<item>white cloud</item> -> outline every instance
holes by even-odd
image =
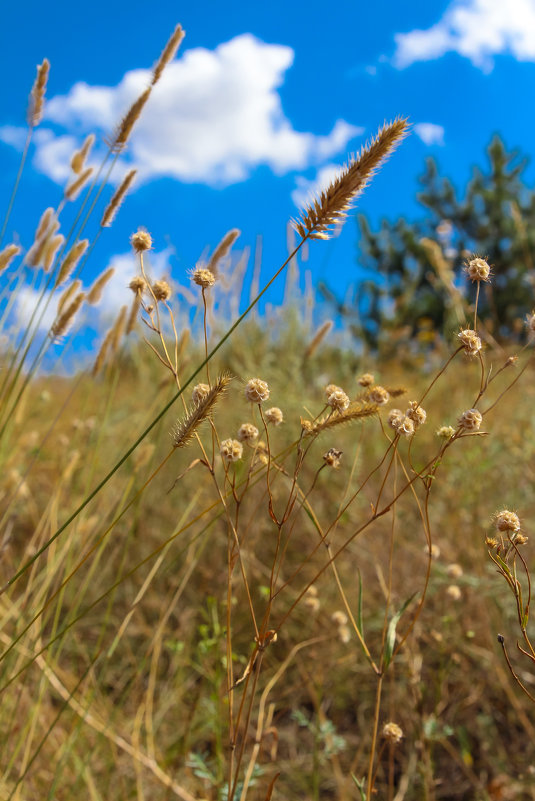
[[[535,0],[453,0],[438,23],[425,30],[414,30],[408,33],[400,33],[395,36],[396,46],[393,62],[396,67],[404,68],[416,62],[436,59],[448,52],[456,52],[471,60],[473,64],[485,70],[492,69],[492,56],[508,52],[521,61],[535,61]]]
[[[330,163],[320,168],[313,179],[308,179],[303,176],[296,176],[296,186],[291,195],[293,201],[298,208],[301,209],[308,205],[312,197],[316,196],[320,192],[328,187],[341,170],[341,165]]]
[[[444,145],[444,127],[437,124],[426,122],[414,124],[413,129],[417,136],[427,145]]]
[[[362,131],[343,120],[337,120],[330,133],[325,135],[296,131],[284,113],[278,90],[294,57],[293,50],[287,46],[267,44],[248,34],[243,34],[217,47],[212,51],[202,48],[191,49],[169,65],[154,90],[132,134],[125,159],[138,169],[140,180],[169,176],[188,182],[222,185],[244,180],[257,165],[267,165],[276,173],[299,170],[318,164],[346,148],[348,141]],[[102,138],[109,135],[125,112],[150,82],[150,71],[139,69],[127,72],[116,87],[92,86],[82,82],[76,83],[66,95],[53,97],[45,108],[45,119],[57,128],[56,132],[44,129],[36,139],[36,166],[57,182],[65,181],[68,162],[74,148],[74,136],[79,145],[88,132],[96,132]]]
[[[12,146],[19,150],[23,149],[27,134],[27,129],[20,127],[10,125],[0,126],[0,141]]]

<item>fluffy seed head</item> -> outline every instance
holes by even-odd
[[[324,391],[325,393],[325,397],[328,399],[331,394],[336,391],[343,391],[340,386],[331,383],[326,386]]]
[[[451,439],[455,433],[455,429],[451,426],[441,426],[436,432],[436,436],[442,439],[447,440]]]
[[[46,57],[41,64],[37,66],[37,75],[30,96],[30,100],[28,110],[28,123],[33,127],[38,125],[42,118],[44,106],[44,99],[49,72],[50,64]]]
[[[396,431],[397,431],[400,422],[405,416],[400,409],[395,408],[390,411],[387,419],[388,425]]]
[[[265,412],[264,416],[266,421],[276,426],[280,425],[283,421],[283,414],[280,408],[276,407],[272,407]]]
[[[100,225],[103,227],[109,227],[111,226],[116,215],[128,190],[134,179],[137,171],[133,170],[129,171],[118,188],[113,195],[109,203],[104,212]]]
[[[470,260],[465,266],[465,271],[472,282],[481,281],[490,282],[490,267],[486,260],[477,257]]]
[[[369,373],[365,373],[358,378],[358,382],[360,386],[366,387],[371,386],[375,383],[375,379],[374,375]]]
[[[396,745],[400,743],[404,736],[404,733],[401,727],[397,724],[393,722],[387,722],[383,727],[382,732],[382,736],[389,742],[394,745]]]
[[[327,398],[327,403],[333,410],[337,412],[342,412],[349,408],[350,400],[347,394],[340,388],[336,388]]]
[[[195,284],[199,285],[204,289],[212,287],[216,283],[216,278],[213,272],[206,268],[201,267],[197,267],[191,274],[191,278]]]
[[[248,381],[245,387],[245,396],[248,401],[259,404],[269,399],[270,391],[267,383],[259,378],[253,378]]]
[[[257,428],[253,425],[249,423],[245,423],[240,426],[237,435],[237,437],[240,442],[252,443],[258,438],[259,432]]]
[[[457,563],[453,563],[448,565],[446,569],[448,576],[452,578],[456,579],[460,578],[463,574],[463,570],[461,566]]]
[[[93,167],[88,167],[73,181],[65,188],[64,194],[66,199],[70,201],[76,200],[82,188],[86,184],[93,172]]]
[[[221,456],[224,462],[228,463],[237,461],[241,459],[243,455],[243,446],[239,441],[230,438],[221,442],[220,451]]]
[[[372,402],[378,405],[384,405],[390,400],[390,396],[387,390],[381,386],[375,385],[369,392],[368,398]]]
[[[331,615],[331,619],[333,623],[338,626],[344,626],[347,624],[348,620],[346,613],[341,610],[337,610]]]
[[[152,291],[157,302],[158,301],[164,301],[168,300],[171,295],[171,288],[166,280],[162,279],[154,282],[152,286]]]
[[[399,416],[389,417],[389,423],[396,433],[402,436],[409,437],[413,435],[415,430],[415,424],[412,419],[402,414]]]
[[[323,455],[323,459],[326,465],[332,467],[336,469],[339,468],[342,454],[342,451],[338,450],[334,448],[331,448]]]
[[[454,584],[448,586],[446,591],[448,596],[454,601],[460,600],[462,596],[461,589],[456,585],[452,585]]]
[[[193,387],[192,396],[192,400],[194,404],[198,404],[205,400],[208,395],[210,391],[210,386],[205,383],[200,383]]]
[[[516,513],[506,510],[501,510],[495,514],[494,519],[495,525],[497,530],[503,532],[518,532],[520,529],[520,521]]]
[[[141,253],[148,250],[152,248],[152,239],[150,235],[145,229],[140,229],[130,237],[130,241],[133,248],[136,253]]]
[[[147,284],[145,280],[142,276],[136,276],[129,282],[128,286],[134,294],[139,295],[143,294],[147,288]]]
[[[424,409],[418,405],[416,401],[409,402],[409,407],[406,412],[406,416],[412,420],[414,424],[414,428],[417,429],[421,425],[423,425],[426,421],[426,413]]]
[[[467,431],[477,431],[479,430],[483,419],[481,413],[476,409],[468,409],[459,417],[458,422],[461,427],[462,428]]]
[[[465,354],[469,356],[476,356],[481,351],[482,347],[481,339],[477,334],[477,332],[471,329],[462,329],[458,335],[458,337],[464,349]]]

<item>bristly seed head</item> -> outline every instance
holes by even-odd
[[[136,253],[141,253],[148,250],[152,249],[152,239],[150,235],[146,230],[142,229],[138,229],[130,238],[131,245]]]
[[[471,281],[476,282],[481,281],[488,282],[490,281],[491,269],[487,261],[479,257],[475,257],[466,264],[464,269]]]
[[[223,461],[227,463],[239,461],[243,455],[243,445],[238,441],[230,438],[221,442],[220,449],[220,453]]]
[[[455,601],[459,601],[461,599],[462,595],[461,589],[456,585],[452,584],[447,587],[446,591],[451,600]]]
[[[360,386],[367,387],[372,386],[375,382],[375,378],[373,374],[365,373],[358,378],[358,382]]]
[[[476,356],[481,351],[482,347],[481,339],[477,334],[477,332],[471,329],[462,329],[458,335],[458,337],[464,349],[465,354],[469,356]]]
[[[163,279],[153,282],[151,289],[157,302],[166,301],[170,298],[171,294],[171,288],[167,281]]]
[[[253,403],[259,404],[269,399],[270,391],[267,383],[259,378],[253,378],[248,381],[244,390],[246,399]]]
[[[340,388],[335,388],[327,398],[327,405],[331,407],[335,412],[342,412],[349,408],[350,400],[347,394]]]
[[[389,402],[390,396],[387,390],[381,386],[376,385],[369,391],[368,395],[368,399],[379,406],[384,405]]]
[[[409,407],[406,412],[406,416],[413,421],[415,430],[425,423],[427,415],[425,410],[421,407],[420,407],[416,401],[409,402]]]
[[[459,417],[458,422],[461,428],[467,431],[473,432],[479,430],[483,421],[482,414],[476,409],[468,409]]]
[[[416,427],[414,421],[397,409],[391,411],[388,417],[388,424],[392,427],[395,432],[401,436],[409,437],[413,435]]]
[[[216,278],[213,272],[206,268],[200,267],[196,267],[191,273],[191,278],[194,283],[205,289],[212,287],[216,283]]]
[[[383,727],[382,731],[382,735],[387,741],[393,745],[396,745],[400,743],[404,736],[404,733],[401,727],[397,724],[393,722],[387,722]]]
[[[265,420],[275,426],[279,426],[283,421],[283,414],[280,408],[276,407],[272,407],[265,412]]]
[[[237,438],[240,442],[244,442],[249,444],[253,443],[259,437],[259,432],[257,428],[253,425],[249,423],[245,423],[240,426],[237,434]]]
[[[147,287],[147,283],[142,276],[136,276],[129,282],[128,286],[135,295],[141,295],[146,291]]]
[[[501,532],[518,532],[520,529],[520,521],[516,513],[504,509],[495,514],[494,519],[496,529]]]
[[[326,465],[336,469],[340,467],[341,457],[343,452],[334,448],[330,448],[323,456],[323,459]]]

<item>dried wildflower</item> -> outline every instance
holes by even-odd
[[[347,624],[348,620],[346,613],[341,610],[334,611],[331,616],[331,619],[333,623],[338,626],[344,626]]]
[[[208,395],[210,391],[210,386],[205,383],[200,383],[195,385],[192,392],[192,400],[194,404],[198,404],[202,402]]]
[[[490,274],[491,270],[489,265],[486,260],[477,257],[470,260],[465,266],[465,270],[470,280],[474,282],[481,281],[490,282]]]
[[[220,453],[223,460],[225,463],[235,462],[241,459],[243,455],[243,445],[238,441],[230,438],[221,442],[220,449]]]
[[[389,401],[390,397],[389,392],[384,388],[382,386],[376,385],[368,392],[368,397],[371,402],[375,403],[379,406],[384,405]]]
[[[255,459],[255,463],[258,462],[265,465],[269,464],[269,451],[266,442],[262,440],[259,440],[256,446]]]
[[[477,334],[477,332],[471,329],[462,329],[458,335],[458,337],[464,349],[465,354],[469,356],[476,356],[481,351],[482,347],[481,339]]]
[[[138,229],[138,231],[131,235],[130,240],[131,244],[133,248],[136,253],[141,253],[148,250],[152,249],[152,239],[150,235],[146,230],[142,229]]]
[[[314,424],[310,421],[306,419],[302,418],[300,418],[301,427],[304,432],[308,434],[313,432],[314,428]]]
[[[401,727],[397,724],[393,722],[387,722],[383,727],[382,731],[382,735],[387,741],[393,745],[396,745],[400,743],[404,736],[404,733]]]
[[[495,525],[497,530],[503,532],[518,532],[520,529],[520,521],[516,513],[506,510],[501,510],[495,514],[494,519]]]
[[[89,291],[87,297],[87,302],[92,305],[98,303],[101,299],[103,290],[106,285],[113,276],[115,272],[115,268],[111,267],[101,273],[101,275],[97,277]]]
[[[402,139],[406,133],[407,123],[405,119],[396,119],[395,121],[383,127],[372,141],[364,147],[359,154],[343,167],[327,189],[323,191],[304,209],[300,220],[291,222],[301,238],[328,239],[332,234],[332,228],[343,223],[355,197],[363,190],[383,161]]]
[[[483,419],[481,413],[476,409],[469,409],[462,413],[458,421],[460,427],[467,431],[479,431]]]
[[[445,440],[449,440],[453,437],[455,433],[455,429],[451,426],[444,426],[439,427],[436,432],[436,436]]]
[[[415,424],[413,420],[405,415],[399,418],[395,418],[391,424],[395,431],[401,436],[409,437],[413,435],[415,430]]]
[[[50,66],[49,60],[45,58],[42,63],[37,68],[37,76],[31,91],[28,112],[28,122],[31,127],[37,126],[42,119],[44,104],[44,99]]]
[[[367,387],[374,385],[375,379],[374,375],[369,373],[365,373],[358,378],[358,382],[360,386]]]
[[[283,414],[280,408],[276,407],[273,407],[265,411],[264,416],[266,421],[273,424],[273,425],[278,426],[283,422]]]
[[[307,590],[304,596],[304,604],[310,611],[315,612],[319,611],[320,605],[320,601],[317,595],[317,591],[315,587],[311,585]]]
[[[237,435],[237,437],[240,442],[252,443],[258,438],[259,432],[257,428],[253,425],[249,423],[245,423],[240,426]]]
[[[519,533],[518,532],[514,538],[514,542],[517,546],[526,544],[528,541],[528,537],[523,535]]]
[[[253,378],[248,381],[245,387],[245,396],[248,401],[259,404],[269,399],[270,391],[267,383],[259,378]]]
[[[433,558],[437,559],[439,558],[441,553],[440,548],[439,546],[432,542],[430,550],[428,545],[425,545],[422,550]]]
[[[191,278],[193,282],[205,289],[212,287],[216,283],[216,278],[213,272],[206,268],[198,267],[191,272]]]
[[[416,401],[409,402],[409,407],[406,412],[406,416],[413,421],[415,430],[426,422],[426,413],[424,409],[418,405]]]
[[[151,289],[156,301],[166,301],[170,298],[171,294],[171,288],[167,281],[163,279],[153,282]]]
[[[327,400],[331,394],[336,391],[343,391],[342,388],[335,384],[331,383],[326,386],[324,390],[325,396]]]
[[[172,433],[173,445],[175,448],[184,447],[191,440],[200,424],[210,416],[214,407],[226,390],[231,380],[230,376],[226,375],[222,375],[216,381],[202,401],[196,404],[188,412],[185,418],[176,425]],[[221,450],[222,456],[225,443],[221,443]],[[225,442],[235,442],[232,439]],[[241,445],[237,443],[238,444],[241,450]]]
[[[497,547],[499,543],[497,539],[495,537],[491,537],[487,536],[485,539],[485,543],[489,548],[493,549]]]
[[[399,423],[405,416],[403,412],[400,409],[394,408],[389,413],[387,420],[389,426],[395,430],[397,430]]]
[[[6,269],[14,258],[20,253],[20,247],[14,244],[11,244],[6,247],[0,252],[0,272]]]
[[[461,599],[462,595],[461,589],[456,585],[448,585],[446,592],[453,601],[457,601]]]
[[[147,283],[145,279],[141,276],[137,276],[133,277],[127,286],[137,295],[143,294],[147,288]]]
[[[460,578],[463,574],[463,570],[460,564],[453,563],[447,566],[446,571],[449,577],[455,579]]]
[[[342,412],[348,409],[350,404],[350,400],[347,394],[340,388],[336,388],[327,398],[327,404],[336,412]]]
[[[343,452],[334,448],[330,448],[323,456],[323,459],[326,465],[334,468],[335,469],[339,468],[342,454]]]
[[[338,634],[340,641],[344,644],[348,644],[351,639],[351,630],[346,626],[340,626],[338,630]]]
[[[120,207],[128,189],[133,181],[137,171],[135,169],[128,172],[116,191],[113,195],[109,203],[104,212],[100,225],[103,227],[110,227],[112,224],[117,212]]]

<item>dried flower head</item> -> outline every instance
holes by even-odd
[[[457,563],[452,563],[447,566],[446,571],[449,577],[455,579],[460,578],[463,574],[463,570],[461,566]]]
[[[468,409],[460,415],[458,422],[461,427],[462,428],[467,431],[479,431],[483,419],[481,413],[476,409]]]
[[[253,425],[249,423],[245,423],[240,426],[237,435],[237,437],[240,442],[253,443],[258,438],[259,432],[257,428]]]
[[[134,294],[139,295],[143,294],[147,288],[147,283],[143,276],[136,276],[132,278],[128,285],[129,288]]]
[[[455,429],[451,426],[445,426],[445,425],[438,428],[436,432],[436,436],[445,440],[449,440],[453,437],[455,433]]]
[[[204,289],[212,287],[216,283],[216,278],[213,272],[206,268],[198,267],[191,272],[191,278],[194,283],[198,285]]]
[[[469,261],[465,266],[465,271],[472,282],[483,281],[487,282],[490,281],[490,276],[491,270],[489,265],[486,260],[476,257]]]
[[[409,437],[413,435],[415,430],[415,424],[413,420],[407,416],[402,414],[394,416],[393,417],[389,416],[389,423],[396,433],[402,436]]]
[[[389,413],[387,420],[389,426],[396,430],[399,424],[399,422],[405,415],[400,409],[394,408]]]
[[[243,446],[239,441],[229,438],[221,442],[220,449],[220,453],[223,461],[227,463],[239,461],[243,455]]]
[[[348,644],[351,639],[351,630],[346,626],[340,626],[338,630],[338,634],[340,641],[344,644]]]
[[[342,451],[338,450],[334,448],[330,448],[323,456],[323,459],[326,465],[332,467],[336,469],[340,466]]]
[[[517,546],[526,544],[528,541],[528,537],[519,533],[518,532],[514,538],[514,542]]]
[[[347,394],[340,388],[336,388],[327,398],[327,403],[334,411],[338,412],[342,412],[346,410],[349,406],[350,400]]]
[[[390,744],[396,745],[400,743],[404,736],[402,728],[397,724],[393,722],[387,722],[383,727],[382,731],[382,735]]]
[[[210,392],[210,386],[205,383],[200,383],[195,385],[192,392],[192,400],[194,404],[198,404],[204,401]]]
[[[482,347],[481,339],[477,334],[477,332],[471,329],[462,329],[458,335],[458,337],[464,349],[465,354],[469,356],[476,356],[481,351]]]
[[[375,385],[369,392],[368,396],[369,400],[379,406],[384,405],[390,400],[390,396],[387,390],[383,386]]]
[[[447,595],[454,601],[460,600],[462,596],[461,589],[456,585],[449,585],[446,591]]]
[[[360,386],[366,387],[371,386],[375,383],[375,379],[374,375],[369,373],[365,373],[359,377],[358,382]]]
[[[331,394],[336,391],[344,391],[338,385],[331,383],[326,386],[324,390],[325,396],[327,400]]]
[[[265,412],[264,416],[266,421],[276,426],[280,425],[283,421],[283,414],[280,408],[276,407],[272,407]]]
[[[331,619],[333,623],[338,626],[344,626],[347,624],[348,620],[346,613],[341,610],[337,610],[331,615]]]
[[[506,510],[501,510],[495,514],[494,519],[495,525],[497,530],[503,532],[518,532],[520,529],[520,521],[516,513]]]
[[[315,612],[319,611],[320,605],[320,601],[317,596],[317,592],[316,587],[312,586],[307,589],[303,600],[305,605],[310,611]]]
[[[409,402],[409,407],[406,412],[406,416],[412,420],[414,424],[414,428],[417,429],[421,425],[423,425],[426,421],[426,411],[421,407],[420,407],[416,401]]]
[[[497,547],[499,543],[497,539],[495,537],[491,537],[487,536],[485,539],[485,543],[489,548],[493,549]]]
[[[167,281],[163,279],[155,281],[152,286],[152,292],[157,302],[158,301],[164,301],[168,300],[171,295],[171,288]]]
[[[269,399],[270,391],[267,383],[259,378],[252,378],[247,383],[244,390],[246,399],[251,402],[259,404]]]
[[[136,253],[141,253],[148,250],[152,249],[152,239],[150,235],[146,230],[142,229],[138,229],[130,238],[131,245]]]

